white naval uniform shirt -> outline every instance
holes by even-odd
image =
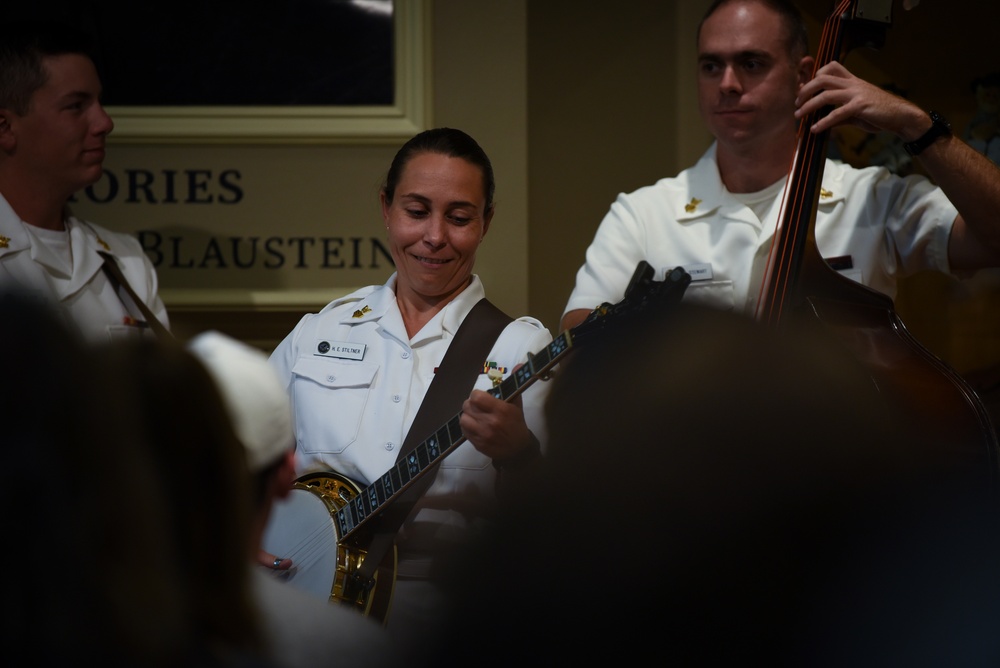
[[[369,286],[330,303],[318,313],[305,315],[269,358],[288,387],[293,407],[299,474],[320,470],[334,470],[366,486],[394,466],[401,445],[437,368],[462,320],[485,294],[479,277],[409,340],[395,297],[395,273],[384,286]],[[432,542],[466,526],[468,519],[479,516],[482,503],[493,504],[496,473],[491,460],[466,441],[444,459],[432,485],[423,498],[417,518],[423,530],[433,532]],[[505,327],[485,362],[495,362],[508,378],[514,366],[546,347],[553,337],[536,318],[520,317]],[[542,408],[549,384],[540,380],[529,387],[522,397],[527,425],[544,445],[546,437]],[[480,373],[474,387],[485,391],[493,385],[485,373]],[[415,540],[413,522],[409,522],[411,546]]]
[[[776,202],[762,222],[750,209],[725,189],[716,167],[714,143],[695,166],[675,176],[617,197],[597,230],[564,311],[594,308],[604,302],[619,303],[638,263],[644,259],[654,267],[656,280],[662,280],[668,271],[681,265],[693,276],[683,300],[749,314],[753,313],[781,206]],[[894,298],[897,277],[927,269],[950,273],[947,253],[948,239],[957,211],[936,186],[921,176],[896,177],[880,166],[862,169],[827,160],[823,177],[824,196],[819,198],[816,225],[817,244],[824,259],[849,257],[853,267],[840,272]]]
[[[68,216],[65,233],[42,230],[23,222],[4,198],[0,195],[0,288],[17,290],[47,300],[57,302],[72,324],[90,340],[105,341],[114,336],[136,331],[137,327],[125,326],[125,317],[145,320],[137,308],[130,304],[131,313],[102,270],[103,260],[98,251],[109,252],[114,256],[131,287],[165,326],[169,325],[166,309],[158,294],[158,282],[154,267],[135,238]],[[64,235],[65,253],[56,252],[47,242],[48,235]]]

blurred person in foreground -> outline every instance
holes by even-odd
[[[980,484],[980,475],[941,453],[886,411],[865,367],[808,323],[778,331],[737,315],[683,303],[671,313],[645,313],[611,328],[575,351],[554,378],[546,409],[551,439],[538,484],[511,507],[497,530],[451,563],[450,579],[458,613],[448,621],[450,636],[431,652],[427,666],[547,664],[578,656],[593,664],[662,661],[691,665],[862,666],[995,666],[1000,659],[1000,537],[996,496]]]
[[[396,660],[390,639],[383,628],[355,608],[322,601],[299,590],[280,580],[281,570],[267,569],[257,562],[262,536],[273,506],[289,497],[295,477],[295,454],[291,407],[286,390],[263,352],[220,332],[208,331],[195,336],[186,346],[212,375],[223,397],[238,438],[245,448],[253,502],[252,528],[248,556],[254,564],[251,575],[253,590],[269,655],[280,666],[288,668],[309,668],[334,662],[357,666],[389,666]]]
[[[134,447],[145,448],[157,474],[166,513],[159,526],[175,546],[176,567],[180,575],[178,594],[194,636],[180,639],[192,666],[267,668],[279,665],[269,657],[251,581],[248,556],[253,534],[252,496],[245,449],[238,439],[216,382],[201,362],[176,341],[138,337],[97,344],[92,352],[103,374],[112,379],[119,390],[120,419],[128,425]]]
[[[168,516],[157,472],[146,448],[137,447],[127,404],[120,404],[116,380],[91,354],[84,341],[50,301],[0,286],[0,350],[4,351],[0,396],[3,430],[0,441],[4,462],[0,475],[3,516],[2,550],[21,566],[9,576],[0,605],[0,641],[6,666],[121,665],[164,667],[187,665],[193,659],[188,642],[194,632],[182,598],[182,564],[172,538],[164,529]]]

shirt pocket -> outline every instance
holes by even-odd
[[[685,290],[683,300],[688,303],[702,305],[723,310],[733,310],[735,306],[734,286],[732,280],[720,280],[718,281],[692,281]]]
[[[440,467],[443,470],[476,471],[492,470],[492,460],[476,449],[470,441],[467,440],[442,460]]]
[[[298,358],[292,369],[292,394],[295,410],[297,447],[305,453],[326,453],[339,454],[357,440],[366,407],[370,398],[378,365],[364,362],[344,362],[336,360],[311,358]]]

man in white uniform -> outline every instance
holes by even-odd
[[[101,175],[107,137],[114,125],[100,103],[101,84],[85,36],[68,27],[41,23],[9,23],[0,30],[0,286],[55,300],[88,338],[96,340],[150,330],[148,312],[167,327],[168,315],[160,298],[155,270],[136,239],[73,217],[66,204],[74,193],[98,180]],[[123,278],[112,278],[111,268],[117,268]]]
[[[827,161],[819,197],[815,233],[820,253],[835,270],[893,297],[897,277],[923,270],[957,273],[1000,264],[1000,169],[950,133],[945,120],[854,76],[835,60],[813,75],[814,59],[808,55],[807,33],[797,10],[785,0],[722,0],[711,5],[698,31],[698,96],[700,113],[716,140],[694,168],[617,198],[597,231],[564,311],[560,329],[574,327],[602,302],[619,302],[639,261],[646,260],[655,268],[657,280],[674,267],[685,267],[693,278],[684,298],[747,314],[754,314],[786,179],[797,145],[798,120],[828,106],[833,110],[809,129],[818,133],[846,123],[899,136],[938,186],[919,176],[899,178],[880,168],[857,169]]]

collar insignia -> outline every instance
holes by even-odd
[[[830,191],[823,188],[821,188],[820,191],[820,197],[824,199],[832,198],[833,194],[831,191]]]
[[[365,314],[370,312],[371,310],[369,306],[365,305],[362,309],[354,311],[352,317],[355,318],[361,318]]]
[[[692,197],[691,202],[685,205],[685,211],[688,213],[693,213],[697,207],[702,201],[698,198]]]
[[[9,246],[10,238],[2,235],[0,235],[0,248],[8,248]]]

